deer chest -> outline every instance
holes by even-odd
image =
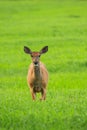
[[[35,82],[33,86],[34,91],[37,92],[41,92],[42,88],[41,82],[39,81],[37,82]]]

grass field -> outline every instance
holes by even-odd
[[[19,0],[0,0],[0,130],[87,130],[87,0],[72,0],[68,1],[64,0],[28,0],[23,1]],[[37,94],[37,98],[35,102],[32,101],[30,92],[27,83],[26,78],[29,64],[31,63],[31,58],[24,53],[23,49],[24,45],[28,46],[33,50],[40,50],[43,46],[48,45],[49,47],[49,51],[41,57],[41,61],[46,65],[49,72],[49,80],[46,101],[39,102],[40,94]]]

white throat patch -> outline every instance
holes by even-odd
[[[34,64],[34,66],[38,66],[38,64]]]

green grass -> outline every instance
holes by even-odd
[[[1,0],[0,3],[0,130],[87,130],[87,0],[73,0],[69,1],[65,0],[43,0],[24,0],[26,1],[16,0]],[[49,72],[49,80],[47,92],[47,97],[46,101],[40,102],[39,100],[40,94],[37,94],[37,98],[35,102],[32,101],[30,92],[27,83],[26,78],[29,64],[31,63],[30,57],[24,53],[23,49],[24,45],[29,46],[33,50],[40,50],[43,46],[48,45],[50,50],[46,54],[41,57],[41,61],[46,65]]]

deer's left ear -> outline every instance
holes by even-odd
[[[46,46],[42,48],[40,52],[40,54],[46,53],[48,50],[48,46]]]

